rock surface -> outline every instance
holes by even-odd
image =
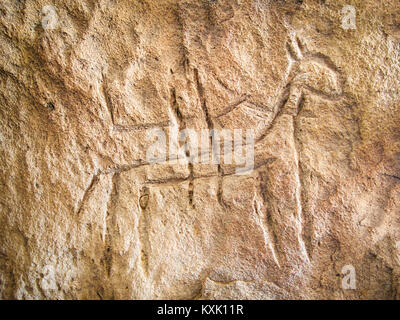
[[[344,0],[232,0],[145,0],[125,1],[101,0],[53,1],[5,0],[0,3],[0,180],[0,298],[10,299],[399,299],[400,290],[400,1],[385,1],[384,5],[372,0],[354,0],[356,29],[342,28]],[[254,171],[235,176],[229,164],[191,164],[187,158],[177,163],[146,164],[146,152],[154,141],[148,138],[149,129],[162,128],[171,136],[171,122],[179,129],[253,129],[255,134]],[[356,280],[354,289],[343,288],[343,266],[354,265]]]

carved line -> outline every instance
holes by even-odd
[[[162,121],[164,122],[154,123],[148,123],[133,125],[118,125],[118,124],[113,126],[113,130],[117,132],[121,132],[138,131],[146,129],[155,128],[162,128],[167,127],[171,125],[171,121]]]
[[[148,258],[150,247],[149,233],[148,231],[150,226],[149,217],[149,212],[146,210],[148,205],[149,197],[149,191],[147,187],[143,187],[140,193],[139,200],[139,207],[138,205],[139,213],[138,231],[139,237],[140,263],[144,276],[147,278],[149,274],[149,263]]]
[[[191,155],[190,152],[189,147],[186,145],[185,155],[188,160],[188,168],[190,173],[189,176],[189,183],[188,192],[189,204],[190,204],[193,209],[194,207],[193,201],[194,191],[194,186],[193,182],[194,176],[194,171],[193,164],[190,160]],[[176,91],[174,87],[171,91],[171,108],[173,111],[175,115],[178,120],[179,126],[179,131],[180,131],[187,128],[186,121],[184,117],[183,117],[176,99]]]
[[[145,184],[152,185],[166,185],[164,184],[172,185],[181,183],[189,181],[190,177],[190,175],[188,175],[188,176],[180,178],[153,179],[147,180],[146,179]],[[195,181],[201,179],[219,177],[240,176],[236,174],[235,170],[232,170],[234,171],[228,173],[224,172],[222,172],[219,174],[214,174],[197,176],[193,177],[193,181]],[[272,163],[277,159],[275,158],[270,158],[266,160],[259,163],[255,165],[253,169],[249,169],[247,172],[249,173],[258,169],[264,166],[270,165]]]
[[[208,110],[205,96],[204,91],[204,89],[200,80],[199,73],[197,69],[195,67],[194,71],[195,81],[196,79],[197,90],[201,105],[205,118],[208,128],[211,133],[214,128],[214,125],[211,117]],[[222,186],[223,188],[223,170],[220,164],[218,164],[218,188],[217,195],[218,201],[221,206],[221,207],[225,208],[225,204],[224,204],[222,195],[223,193]],[[211,135],[210,138],[210,143],[212,147],[212,141],[213,137]]]
[[[398,176],[385,173],[381,174],[384,176],[390,177],[395,179],[400,180],[400,176],[399,178]]]
[[[112,177],[112,186],[108,203],[107,208],[105,223],[105,234],[104,239],[105,245],[104,260],[107,276],[110,277],[112,268],[113,258],[113,237],[115,226],[115,221],[114,212],[116,200],[119,194],[118,190],[119,178],[120,178],[119,173],[114,173]]]
[[[78,209],[76,210],[76,214],[79,215],[83,209],[83,207],[90,195],[93,191],[95,187],[99,181],[100,175],[99,173],[95,173],[93,174],[88,186],[85,190],[81,200],[78,203]]]
[[[233,111],[244,102],[245,102],[247,98],[245,97],[241,97],[243,98],[239,98],[238,101],[235,102],[230,105],[223,110],[220,114],[215,117],[215,119],[219,119],[219,118],[228,114]]]
[[[282,113],[285,106],[289,98],[290,89],[289,85],[287,85],[282,92],[280,98],[279,98],[277,103],[277,107],[274,108],[274,112],[272,120],[269,125],[265,130],[263,134],[258,138],[257,138],[255,142],[256,144],[263,140],[269,133],[274,127],[277,120]]]
[[[273,258],[275,262],[279,268],[281,267],[278,258],[275,247],[275,243],[276,243],[275,239],[272,238],[275,236],[271,237],[270,236],[271,232],[270,232],[268,224],[267,216],[264,216],[262,212],[259,209],[256,200],[254,200],[253,205],[254,210],[259,217],[260,219],[260,226],[263,232],[265,245],[269,247],[272,253]]]
[[[105,74],[102,74],[102,78],[101,91],[103,95],[106,105],[108,111],[110,116],[111,121],[113,125],[115,124],[114,120],[113,107],[112,102],[105,87],[106,87],[106,79],[104,75]]]
[[[304,103],[304,94],[301,94],[300,98],[297,101],[296,111],[296,115],[292,116],[293,130],[293,141],[295,146],[294,151],[296,167],[296,193],[295,193],[297,208],[297,212],[296,216],[301,226],[300,237],[304,246],[305,252],[309,263],[310,259],[313,250],[311,241],[312,237],[312,223],[309,218],[304,219],[303,206],[305,197],[303,183],[303,174],[301,164],[300,153],[299,148],[300,140],[298,137],[298,128],[297,123],[298,117],[303,107]]]

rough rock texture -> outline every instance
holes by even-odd
[[[368,0],[231,0],[75,0],[2,0],[0,4],[0,209],[0,297],[4,299],[238,299],[399,299],[400,281],[400,2]],[[230,165],[193,164],[146,163],[146,152],[153,141],[145,136],[151,128],[161,127],[170,132],[169,123],[175,123],[179,129],[238,128],[255,130],[255,169],[244,175],[234,175]],[[342,266],[354,265],[356,273],[356,289],[342,289]],[[349,3],[356,8],[356,29],[342,29],[343,7]],[[42,25],[44,6],[53,5],[58,19],[54,29]]]

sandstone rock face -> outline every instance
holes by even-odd
[[[306,0],[302,1],[242,0],[135,0],[19,1],[5,0],[0,3],[0,180],[0,298],[5,299],[397,299],[400,291],[400,4],[398,0],[385,1],[384,5],[372,0]],[[178,162],[149,163],[147,154],[154,144],[154,134],[163,131],[168,139],[185,128],[198,133],[205,129],[242,129],[243,141],[249,128],[254,134],[254,168],[238,175],[230,163],[195,163],[179,143]],[[352,4],[354,12],[345,6]]]

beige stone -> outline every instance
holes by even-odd
[[[356,12],[355,29],[343,29],[343,7],[350,4],[345,0],[276,0],[169,0],[119,1],[103,0],[51,1],[19,1],[3,0],[0,5],[0,209],[0,299],[399,299],[400,285],[400,30],[399,1],[351,0]],[[231,129],[254,130],[254,169],[239,176],[231,164],[191,163],[184,152],[179,153],[180,163],[148,163],[145,156],[154,143],[148,134],[158,128],[165,131],[167,140],[181,129]],[[354,290],[343,287],[343,266],[354,266],[356,281]]]

